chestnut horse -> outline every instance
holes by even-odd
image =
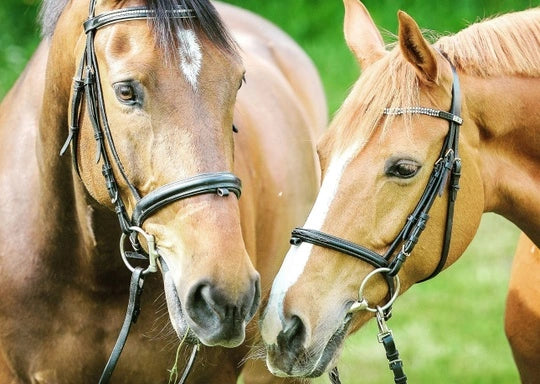
[[[540,275],[536,272],[540,271],[540,251],[537,245],[524,234],[520,236],[513,263],[506,306],[505,321],[505,329],[523,383],[537,383],[540,377],[540,367],[538,363],[540,354],[540,340],[537,336],[540,332]]]
[[[4,148],[0,156],[0,244],[0,383],[96,383],[117,337],[128,302],[129,274],[117,246],[123,230],[123,256],[149,255],[151,264],[134,286],[145,284],[141,300],[142,313],[132,330],[112,379],[117,383],[165,383],[176,360],[181,369],[192,348],[177,348],[181,341],[203,344],[189,383],[235,383],[258,327],[246,327],[282,262],[276,255],[285,254],[289,229],[305,220],[320,182],[314,142],[326,123],[326,104],[318,75],[310,59],[288,36],[263,19],[239,8],[202,0],[45,0],[42,11],[44,38],[24,72],[0,106],[0,139]],[[279,382],[261,365],[245,375],[245,382]],[[157,316],[166,296],[169,317]],[[150,273],[159,265],[165,278]],[[129,250],[127,236],[131,238],[135,250]]]
[[[345,338],[375,316],[396,382],[406,381],[394,341],[386,323],[394,299],[417,282],[430,278],[457,260],[475,235],[483,212],[495,212],[514,222],[536,245],[540,244],[540,119],[537,106],[540,99],[540,8],[511,14],[475,24],[452,36],[443,37],[433,45],[429,44],[412,18],[400,10],[398,44],[389,52],[367,9],[358,0],[345,0],[344,30],[347,43],[362,68],[362,74],[318,144],[323,180],[319,194],[304,227],[293,231],[292,245],[274,282],[268,303],[260,323],[263,339],[267,348],[267,366],[279,376],[314,377],[334,367]],[[538,280],[538,260],[537,251],[519,256],[516,261],[508,305],[519,309],[509,318],[508,331],[523,382],[539,382],[538,359],[540,348],[536,335],[540,334],[538,290],[526,288]]]

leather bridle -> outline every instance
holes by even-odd
[[[302,228],[297,228],[292,231],[291,244],[296,245],[306,242],[326,248],[354,257],[377,268],[365,278],[361,285],[358,301],[351,306],[350,313],[366,309],[376,313],[380,332],[379,341],[385,346],[396,383],[406,383],[406,378],[402,370],[402,364],[394,344],[391,331],[387,327],[385,322],[390,317],[392,305],[397,296],[399,289],[395,290],[396,282],[399,284],[398,274],[404,263],[412,252],[429,219],[429,212],[437,196],[442,196],[445,188],[448,188],[447,214],[440,260],[432,273],[421,282],[430,279],[437,275],[445,266],[449,251],[452,231],[454,207],[459,187],[459,180],[461,173],[461,160],[458,154],[459,127],[463,122],[461,116],[461,95],[459,81],[455,68],[451,65],[453,74],[452,97],[450,112],[421,107],[393,108],[384,108],[383,115],[421,114],[444,119],[449,122],[449,129],[427,184],[415,208],[407,218],[405,224],[384,255],[352,242],[317,230]],[[371,308],[363,295],[363,286],[374,274],[381,273],[389,287],[389,301],[382,307]],[[336,369],[331,374],[332,383],[340,382]]]
[[[157,263],[162,264],[162,269],[166,267],[165,261],[161,258],[156,248],[153,236],[141,229],[145,219],[166,205],[182,199],[202,194],[216,194],[220,196],[228,196],[231,191],[239,198],[241,193],[241,180],[233,174],[228,172],[203,173],[190,178],[170,183],[160,187],[141,197],[136,188],[129,180],[116,149],[107,117],[99,69],[94,46],[94,40],[97,30],[114,23],[136,20],[156,18],[156,11],[143,7],[126,8],[107,12],[95,16],[96,0],[91,0],[89,6],[89,17],[83,24],[86,35],[86,46],[74,79],[71,106],[69,133],[59,155],[63,155],[70,146],[74,170],[79,174],[78,153],[78,139],[84,97],[97,144],[95,162],[102,161],[102,171],[107,189],[122,231],[120,246],[122,258],[132,273],[129,302],[125,320],[116,344],[100,379],[99,383],[108,383],[127,338],[131,324],[135,322],[140,311],[139,303],[145,275],[157,271]],[[113,164],[137,202],[130,218],[122,197],[119,191],[117,177],[113,168]],[[165,12],[168,18],[181,19],[196,18],[195,10],[178,7]],[[126,258],[148,259],[150,264],[149,268],[132,267]],[[188,365],[180,382],[185,382],[199,346],[195,345]],[[133,252],[124,250],[124,239],[130,237]],[[143,237],[148,245],[145,251],[139,242],[139,236]]]

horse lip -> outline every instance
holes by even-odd
[[[325,373],[330,365],[336,358],[336,353],[342,345],[348,330],[352,318],[351,314],[347,314],[342,324],[329,339],[326,344],[318,359],[312,367],[311,371],[307,372],[294,366],[286,371],[284,371],[276,367],[272,367],[267,363],[269,370],[275,375],[281,377],[292,377],[315,378],[320,376]],[[309,355],[308,351],[304,351],[303,355]],[[274,347],[278,347],[275,344],[266,348]],[[303,357],[300,357],[296,360],[301,361]]]
[[[349,326],[351,322],[352,316],[349,314],[347,314],[342,324],[330,338],[327,343],[325,347],[313,369],[305,378],[313,378],[318,377],[324,374],[330,364],[336,357],[336,353],[343,343]]]
[[[182,305],[175,286],[174,281],[169,270],[163,271],[164,289],[170,321],[179,339],[192,344],[198,344],[199,340],[192,330],[188,327],[183,314]]]

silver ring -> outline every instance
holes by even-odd
[[[349,310],[349,313],[358,312],[356,311],[365,310],[376,313],[379,307],[383,311],[385,311],[393,305],[399,294],[400,286],[400,281],[398,275],[394,276],[395,286],[395,292],[387,303],[383,307],[378,306],[375,308],[370,307],[368,302],[365,298],[363,294],[364,289],[366,285],[370,278],[379,273],[387,273],[392,270],[389,268],[384,267],[382,268],[378,268],[372,271],[366,275],[360,286],[359,291],[359,300],[353,304]]]
[[[154,236],[149,234],[139,227],[135,226],[132,226],[127,229],[133,232],[137,232],[144,237],[148,247],[149,265],[142,273],[144,275],[158,271],[157,270],[157,261],[158,255],[155,244],[155,240]],[[129,236],[125,234],[127,233],[122,233],[120,240],[120,251],[122,259],[129,270],[132,272],[136,269],[129,263],[127,258],[124,246],[125,244],[125,239]]]

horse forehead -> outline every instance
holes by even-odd
[[[167,66],[167,73],[182,75],[190,86],[196,91],[201,80],[204,58],[213,57],[206,60],[211,67],[211,71],[223,81],[234,78],[237,73],[241,73],[243,69],[240,57],[235,55],[218,51],[207,38],[200,37],[194,30],[180,27],[175,33],[174,38],[176,42],[165,48],[159,49],[153,33],[144,20],[119,23],[111,27],[108,32],[96,35],[97,44],[96,51],[104,50],[103,55],[110,69],[119,73],[129,71],[156,72],[157,67]]]
[[[202,65],[203,56],[201,46],[196,34],[193,30],[180,28],[177,32],[179,43],[178,47],[180,62],[180,67],[186,79],[195,91],[196,90]]]

